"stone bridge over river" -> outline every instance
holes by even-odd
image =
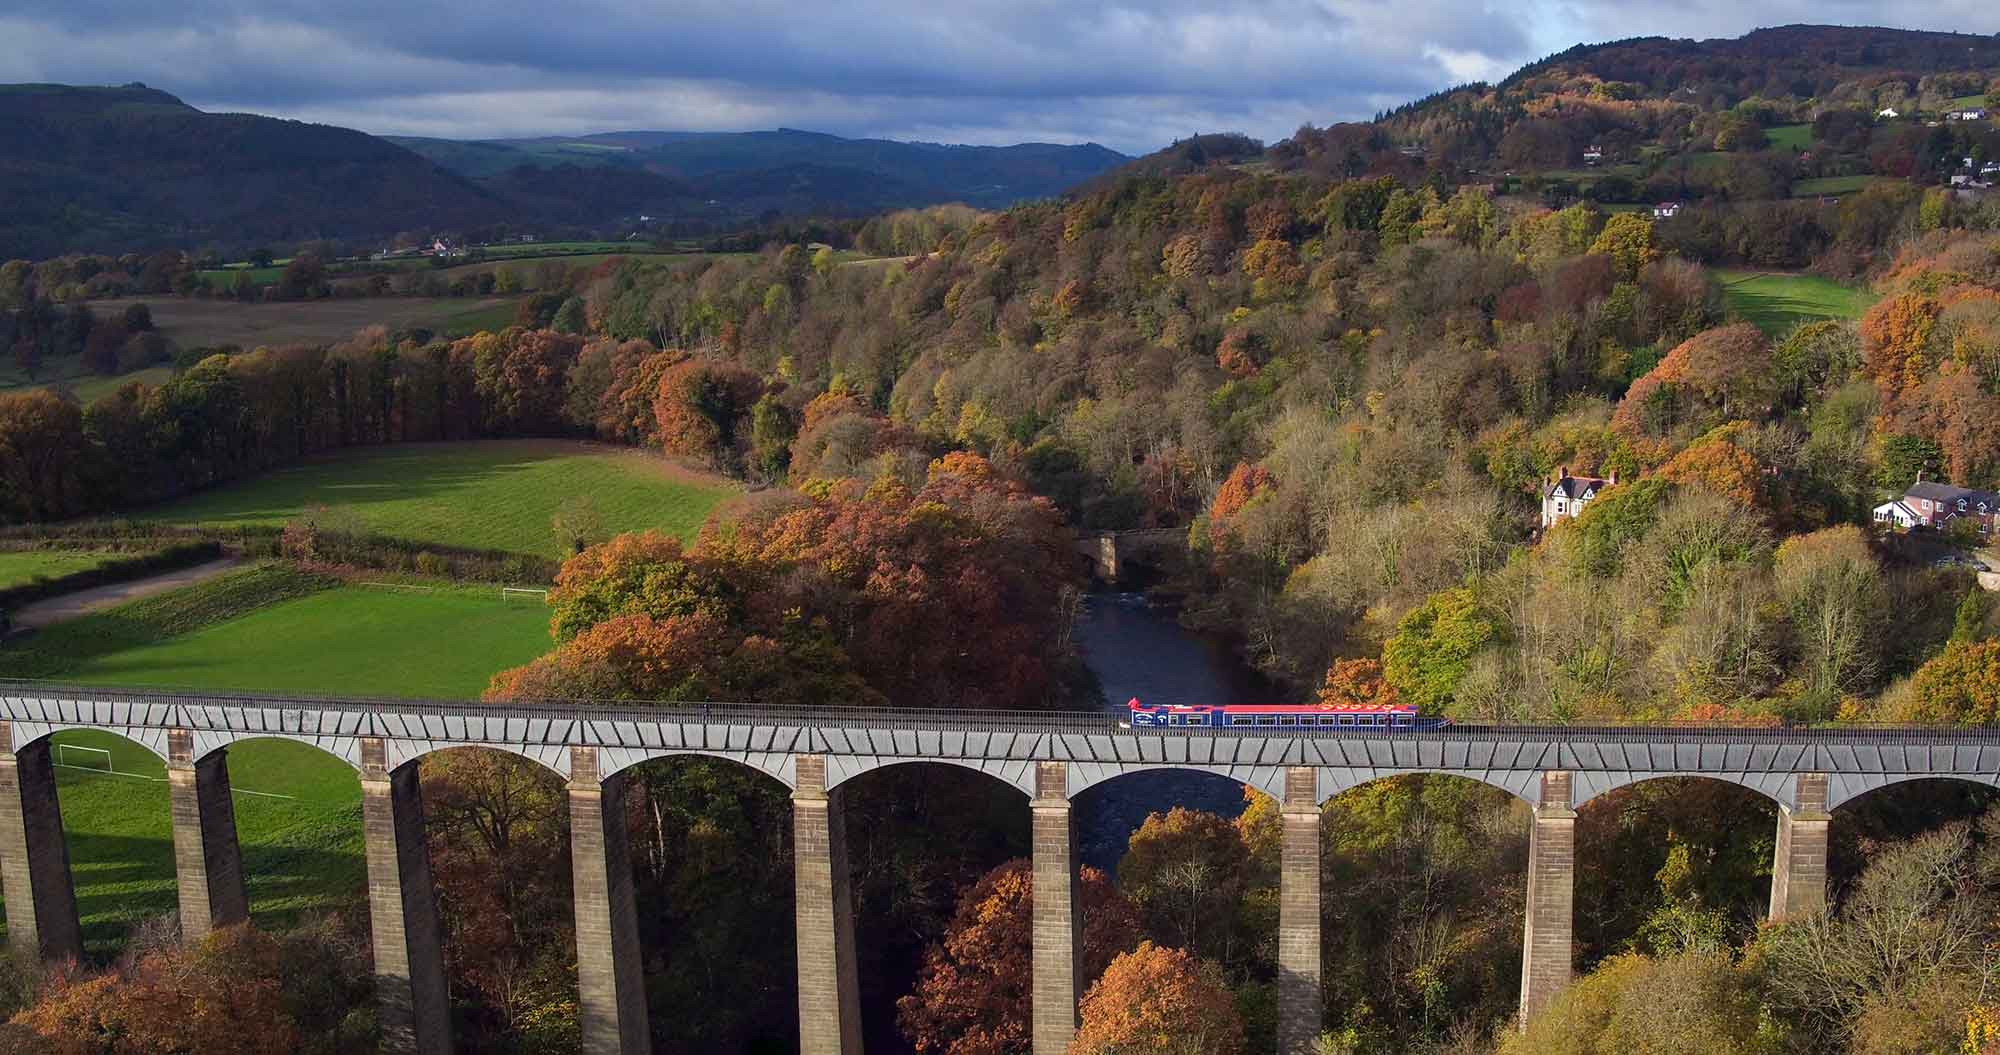
[[[1658,777],[1697,776],[1743,785],[1779,805],[1770,914],[1774,919],[1823,907],[1829,811],[1875,788],[1916,779],[1953,779],[2000,786],[2000,734],[1960,729],[1453,726],[1423,731],[1283,727],[1129,730],[1109,715],[695,705],[651,709],[156,693],[58,686],[0,685],[0,862],[10,942],[50,957],[76,956],[81,942],[47,736],[61,729],[107,729],[151,749],[167,763],[183,931],[192,938],[248,916],[225,760],[233,742],[274,736],[314,744],[360,772],[375,963],[387,1051],[449,1052],[452,1042],[416,761],[434,751],[473,746],[517,753],[544,765],[568,782],[584,1051],[589,1053],[648,1051],[631,874],[620,805],[629,768],[648,759],[690,754],[727,758],[792,788],[802,1051],[851,1055],[861,1049],[841,791],[847,780],[883,766],[932,762],[972,769],[1021,791],[1031,812],[1034,871],[1033,1035],[1035,1055],[1061,1055],[1074,1031],[1079,991],[1074,796],[1134,770],[1185,769],[1214,773],[1266,790],[1283,804],[1279,979],[1281,1049],[1289,1052],[1320,1024],[1320,804],[1343,790],[1398,773],[1442,773],[1479,781],[1521,798],[1532,812],[1521,1000],[1524,1015],[1570,982],[1572,913],[1575,809],[1611,789]]]

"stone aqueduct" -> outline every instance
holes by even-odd
[[[800,1045],[807,1055],[852,1055],[861,1049],[853,930],[840,791],[855,776],[885,766],[929,761],[973,769],[1021,791],[1033,816],[1033,1051],[1061,1055],[1075,1030],[1079,990],[1074,797],[1094,785],[1137,770],[1173,768],[1212,772],[1268,791],[1283,804],[1279,965],[1281,1051],[1308,1040],[1320,1023],[1320,803],[1343,790],[1386,776],[1422,772],[1462,776],[1508,791],[1533,810],[1520,1003],[1524,1015],[1570,983],[1575,810],[1591,799],[1623,785],[1666,776],[1700,776],[1750,787],[1779,804],[1770,916],[1777,919],[1823,907],[1829,811],[1874,788],[1909,780],[1947,778],[2000,786],[2000,736],[1969,730],[1471,727],[1373,732],[1343,729],[1127,730],[1105,714],[1020,714],[820,708],[804,711],[718,705],[649,710],[212,695],[199,697],[54,686],[0,687],[0,862],[10,943],[51,958],[77,955],[81,943],[48,737],[58,729],[103,729],[131,738],[167,762],[182,929],[190,938],[248,916],[225,759],[231,743],[273,736],[312,743],[360,773],[374,959],[386,1052],[447,1052],[453,1046],[416,760],[439,749],[478,747],[515,752],[548,767],[568,783],[583,1049],[591,1053],[643,1053],[648,1035],[622,799],[628,769],[643,760],[691,753],[726,758],[764,773],[793,790]]]

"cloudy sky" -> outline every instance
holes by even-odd
[[[952,142],[1091,141],[1139,154],[1196,131],[1241,130],[1271,141],[1299,126],[1355,118],[1466,79],[1495,79],[1524,62],[1576,43],[1651,34],[1691,37],[1733,36],[1762,25],[1822,22],[2000,32],[2000,2],[1937,0],[1901,8],[1869,0],[1682,0],[1634,5],[1630,0],[887,0],[483,0],[447,4],[421,0],[0,0],[0,82],[147,83],[209,110],[239,110],[340,124],[376,133],[466,138],[630,129],[737,130],[789,126],[846,134]]]

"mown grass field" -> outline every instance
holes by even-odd
[[[0,589],[27,583],[38,577],[56,577],[83,571],[120,556],[116,553],[81,550],[28,550],[24,551],[0,552]]]
[[[526,663],[551,647],[548,610],[536,597],[503,601],[498,586],[436,586],[421,590],[346,585],[286,600],[164,639],[94,655],[58,677],[63,681],[95,684],[459,699],[479,696],[495,671]]]
[[[1729,309],[1773,336],[1781,336],[1798,323],[1829,318],[1859,318],[1878,298],[1866,290],[1853,288],[1816,276],[1726,270],[1718,272]]]
[[[560,552],[550,519],[570,495],[588,495],[607,530],[615,532],[654,528],[690,538],[715,506],[735,492],[727,482],[690,473],[646,452],[567,441],[488,441],[484,442],[410,445],[363,450],[282,470],[135,514],[135,519],[176,523],[281,524],[313,505],[337,508],[374,532],[411,541],[554,556]]]
[[[550,648],[547,608],[534,596],[503,598],[499,587],[425,583],[422,589],[369,587],[271,562],[57,623],[0,646],[0,677],[126,686],[468,699],[483,691],[494,672],[526,662]]]
[[[306,744],[267,738],[230,747],[228,757],[239,843],[253,918],[261,925],[283,927],[309,912],[339,908],[361,913],[365,882],[357,775],[344,763]],[[73,730],[55,734],[59,796],[87,951],[96,958],[114,955],[134,926],[177,910],[177,900],[167,788],[162,761],[142,747],[108,732]]]
[[[496,303],[486,304],[450,315],[443,320],[438,330],[440,335],[447,338],[458,338],[482,332],[498,333],[514,325],[518,309],[518,301],[509,299]]]

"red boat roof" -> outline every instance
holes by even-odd
[[[1418,709],[1409,705],[1335,705],[1318,703],[1294,705],[1186,705],[1176,704],[1144,705],[1136,697],[1128,701],[1128,710],[1165,710],[1173,712],[1203,712],[1220,711],[1226,713],[1280,713],[1379,714],[1383,713],[1416,714]]]

